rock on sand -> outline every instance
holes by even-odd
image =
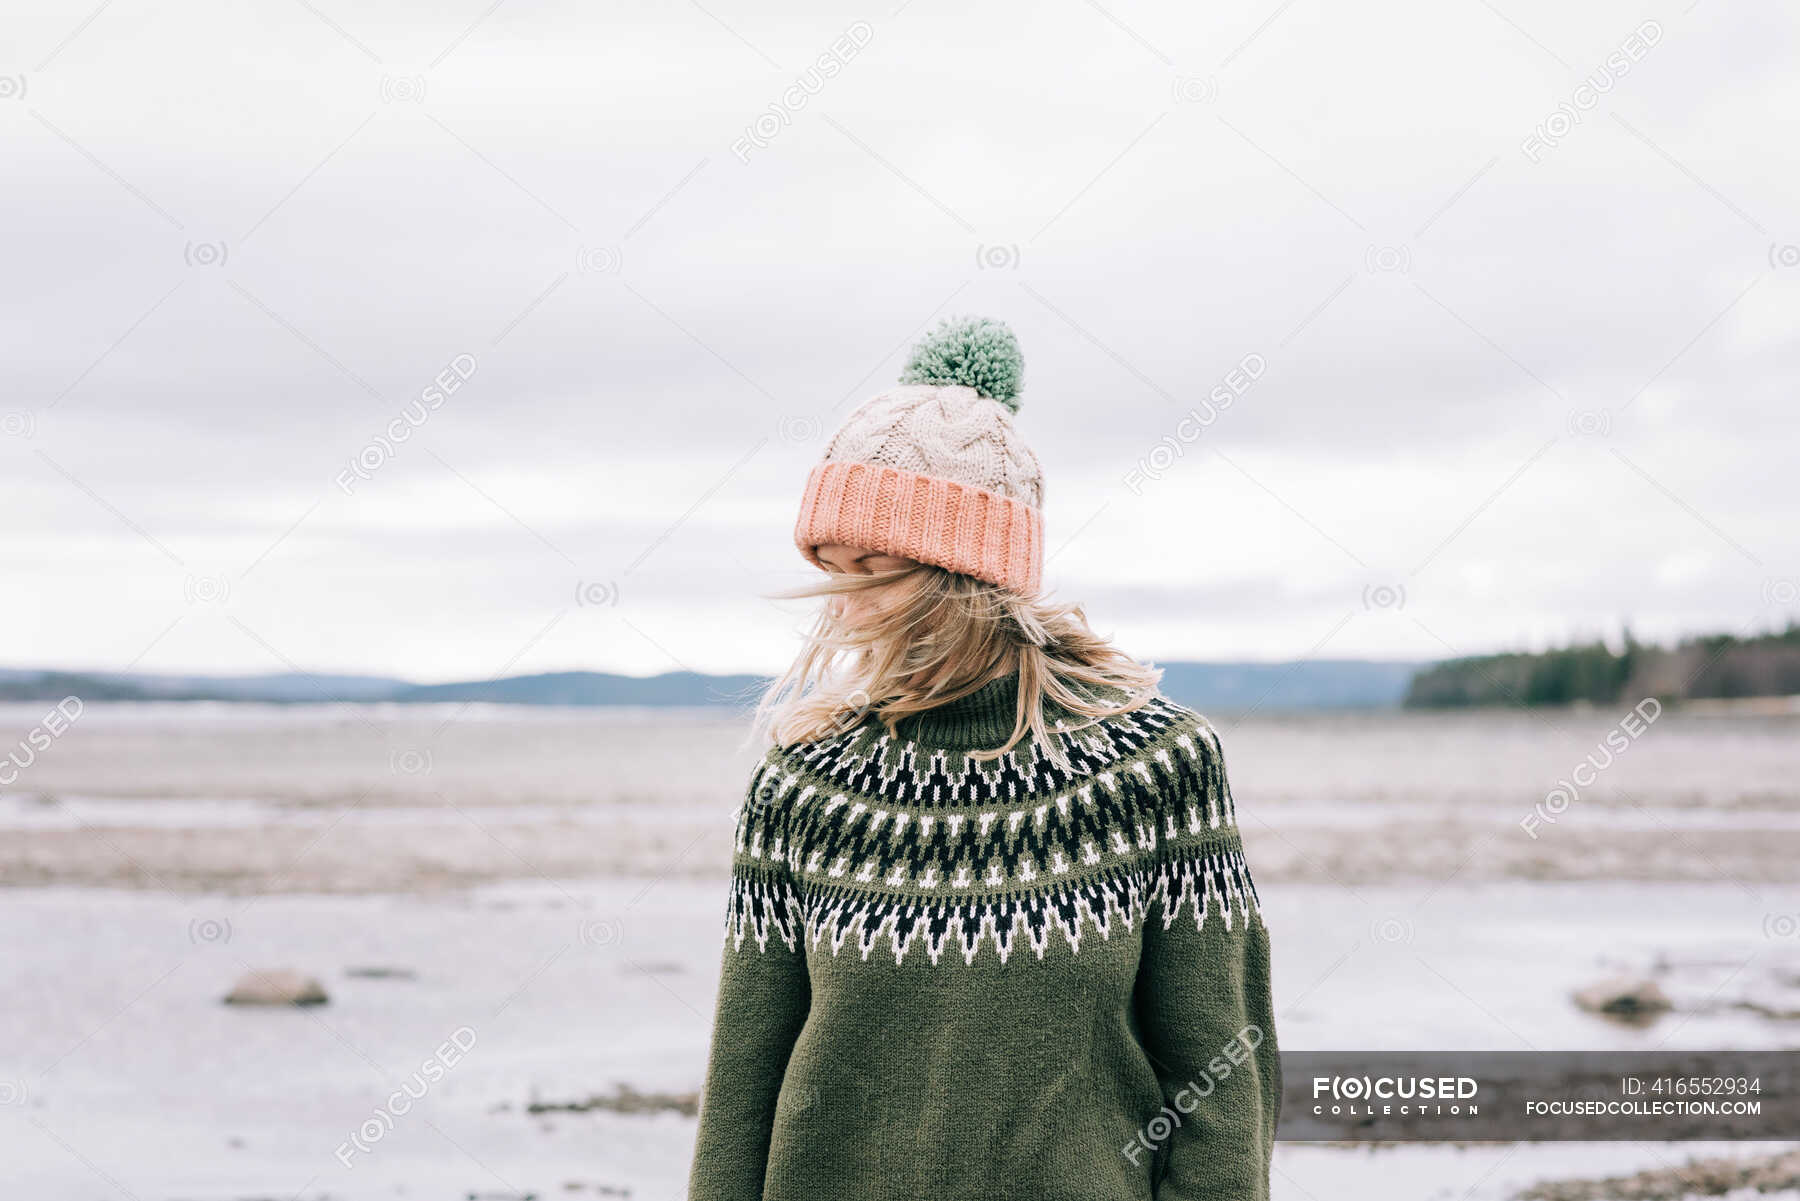
[[[1576,1004],[1585,1010],[1630,1023],[1647,1023],[1671,1008],[1671,1001],[1654,979],[1621,976],[1608,978],[1576,991],[1574,997]]]
[[[224,1003],[236,1005],[293,1005],[298,1006],[324,1004],[330,1000],[323,987],[316,979],[291,970],[278,969],[253,971],[240,978],[224,998]]]

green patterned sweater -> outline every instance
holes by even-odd
[[[1002,745],[1013,726],[1016,676],[902,724],[897,738],[872,721],[833,737],[770,752],[754,772],[738,819],[720,994],[689,1194],[694,1201],[1115,1201],[1264,1200],[1281,1089],[1265,927],[1242,849],[1218,738],[1202,717],[1165,699],[1062,737],[1072,771],[1025,745],[997,759],[973,760],[967,750]]]

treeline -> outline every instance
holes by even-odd
[[[1665,700],[1800,695],[1800,624],[1791,623],[1782,631],[1745,639],[1726,634],[1693,638],[1670,648],[1638,643],[1628,634],[1620,651],[1598,641],[1535,653],[1513,653],[1450,660],[1421,669],[1412,678],[1404,701],[1405,707],[1524,706],[1580,703],[1607,704],[1652,696]]]

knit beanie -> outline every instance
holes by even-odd
[[[1015,336],[1004,323],[982,318],[947,320],[914,347],[897,387],[880,393],[858,408],[828,442],[823,460],[809,474],[795,531],[796,545],[818,567],[817,547],[835,543],[912,559],[980,579],[1026,596],[1038,592],[1043,560],[1042,475],[1038,460],[1013,427],[1024,366]]]

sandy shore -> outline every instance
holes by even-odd
[[[733,811],[755,749],[744,745],[744,726],[731,715],[428,707],[93,706],[0,797],[0,884],[93,886],[234,892],[418,893],[511,879],[639,875],[700,878],[723,872]],[[1221,718],[1250,858],[1260,880],[1358,885],[1397,881],[1598,880],[1735,881],[1747,888],[1789,880],[1800,857],[1800,773],[1794,772],[1800,718],[1667,717],[1587,788],[1567,784],[1613,723],[1611,714],[1460,714]],[[28,720],[35,710],[11,706],[0,716]]]
[[[523,877],[588,877],[648,870],[673,878],[716,878],[729,858],[731,804],[674,812],[624,806],[604,808],[483,807],[444,800],[424,807],[386,808],[136,802],[112,803],[73,797],[52,802],[0,800],[0,882],[13,885],[73,885],[227,892],[372,893],[439,891]],[[1736,813],[1709,827],[1646,818],[1638,811],[1589,808],[1533,841],[1501,812],[1481,819],[1428,810],[1408,819],[1373,819],[1352,829],[1267,807],[1243,813],[1247,850],[1259,882],[1364,885],[1388,882],[1535,880],[1735,881],[1747,888],[1790,881],[1800,860],[1800,829],[1759,824],[1757,813]]]
[[[0,1130],[8,1182],[20,1196],[188,1201],[360,1201],[418,1196],[679,1198],[714,1001],[730,823],[752,750],[736,721],[709,714],[97,706],[0,795],[0,960],[9,966],[9,1003],[0,1013]],[[1371,715],[1222,721],[1246,842],[1273,931],[1280,1031],[1284,1047],[1429,1049],[1794,1047],[1800,1038],[1800,793],[1794,717],[1670,717],[1531,836],[1521,825],[1606,733],[1609,714]],[[1357,1147],[1282,1144],[1274,1192],[1283,1201],[1443,1198],[1447,1201],[1683,1201],[1689,1197],[1800,1201],[1790,1166],[1761,1145],[1615,1144]],[[351,1141],[387,1094],[458,1030],[472,1045],[414,1113],[363,1150]],[[1675,1008],[1645,1027],[1622,1026],[1577,1009],[1574,989],[1617,972],[1656,980]],[[239,975],[277,967],[317,977],[331,1001],[307,1010],[248,1010],[219,1004]],[[1676,1172],[1688,1158],[1722,1160],[1717,1168]]]
[[[690,1104],[703,1072],[719,958],[722,896],[716,884],[671,879],[514,883],[428,897],[279,895],[262,898],[58,888],[14,890],[0,916],[0,958],[9,965],[9,1004],[0,1018],[0,1127],[13,1195],[55,1199],[114,1195],[187,1201],[239,1201],[267,1197],[369,1201],[407,1196],[679,1198],[695,1128]],[[1725,1002],[1754,989],[1800,991],[1800,955],[1761,937],[1755,904],[1730,886],[1510,883],[1446,889],[1427,899],[1411,888],[1293,885],[1267,890],[1283,1046],[1516,1049],[1524,1046],[1614,1048],[1793,1045],[1794,1024],[1769,1022]],[[1282,1144],[1275,1196],[1290,1201],[1447,1197],[1502,1201],[1545,1181],[1633,1175],[1704,1154],[1748,1161],[1768,1147],[1646,1144],[1424,1145],[1377,1149]],[[1650,1028],[1621,1027],[1575,1009],[1569,983],[1622,967],[1657,971],[1677,1009]],[[344,1163],[339,1152],[391,1092],[458,1030],[469,1049],[411,1112]],[[305,1011],[228,1008],[219,999],[245,970],[285,965],[319,978],[331,1002]]]

